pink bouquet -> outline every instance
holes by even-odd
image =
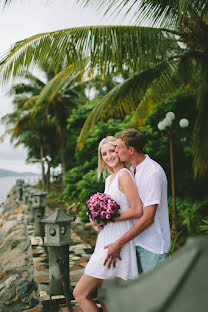
[[[118,211],[120,207],[108,194],[104,193],[95,193],[95,194],[91,196],[89,200],[86,203],[87,212],[86,213],[89,217],[93,219],[93,221],[97,221],[98,225],[99,223],[103,223],[105,224],[109,221],[114,221],[114,219],[120,215]]]

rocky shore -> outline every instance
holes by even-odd
[[[37,284],[34,278],[32,256],[32,252],[31,243],[28,236],[25,216],[24,211],[25,207],[16,201],[17,196],[15,186],[9,193],[6,200],[3,205],[4,209],[0,216],[0,295],[0,312],[19,312],[38,305],[38,297]]]
[[[9,193],[6,200],[3,205],[4,210],[0,214],[0,312],[38,312],[43,311],[63,312],[68,310],[65,304],[65,299],[63,295],[59,298],[62,303],[62,308],[55,304],[58,300],[53,301],[53,308],[50,307],[52,297],[48,294],[49,277],[48,256],[46,253],[40,237],[35,237],[33,225],[28,225],[28,206],[17,201],[17,189],[15,185]],[[74,287],[79,279],[93,250],[93,243],[95,235],[90,224],[85,224],[77,220],[71,223],[71,234],[73,243],[70,247],[69,260],[70,258],[70,272],[71,286]],[[87,241],[83,241],[83,237],[89,237],[89,232],[91,237],[91,245]],[[75,302],[73,303],[73,311],[80,311]],[[47,206],[47,215],[49,211]]]

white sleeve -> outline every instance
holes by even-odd
[[[160,172],[161,171],[155,171],[149,178],[146,183],[145,197],[144,200],[143,205],[144,203],[144,207],[157,204],[160,204],[162,190],[163,178]]]

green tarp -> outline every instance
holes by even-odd
[[[208,311],[208,237],[201,237],[197,238],[190,238],[184,246],[161,264],[153,270],[146,273],[133,280],[126,281],[112,280],[105,280],[102,287],[101,296],[106,305],[109,312],[170,312],[201,312]]]

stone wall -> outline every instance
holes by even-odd
[[[16,187],[13,187],[3,205],[4,209],[0,216],[0,312],[20,312],[38,306],[38,293],[37,284],[34,279],[32,256],[32,250],[30,241],[28,237],[27,228],[24,211],[25,207],[24,205],[20,205],[16,200],[17,196],[17,192]]]

